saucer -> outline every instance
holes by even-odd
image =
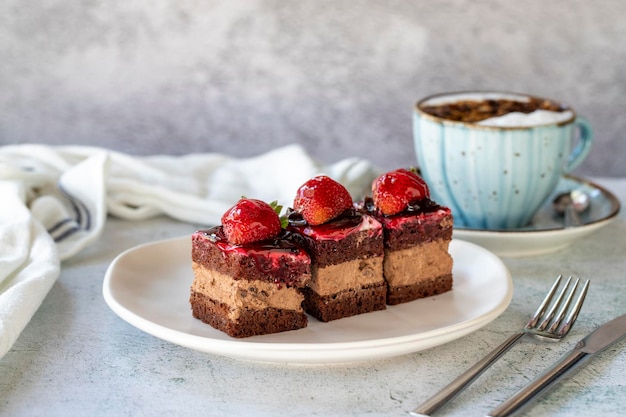
[[[477,244],[500,256],[509,257],[518,257],[538,255],[558,251],[567,247],[577,240],[594,232],[610,223],[618,215],[620,208],[620,202],[610,191],[590,181],[573,176],[567,175],[562,178],[555,191],[534,217],[529,225],[522,228],[507,230],[492,230],[472,229],[459,227],[454,229],[454,237]],[[578,188],[590,196],[591,204],[589,209],[580,215],[583,224],[575,227],[564,227],[563,217],[554,213],[551,203],[558,193]]]

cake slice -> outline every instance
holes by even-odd
[[[427,184],[413,171],[400,169],[380,175],[372,184],[373,198],[365,202],[366,211],[372,213],[382,224],[384,232],[384,275],[387,285],[387,304],[393,305],[443,293],[450,290],[453,284],[452,270],[453,260],[448,250],[453,230],[453,218],[450,209],[439,205],[431,200]]]
[[[233,337],[238,338],[305,328],[308,320],[302,305],[304,298],[302,290],[310,279],[310,258],[306,251],[292,240],[290,233],[281,228],[278,216],[271,206],[259,200],[242,199],[222,216],[222,225],[195,232],[192,236],[192,263],[194,278],[191,288],[190,302],[193,316]]]
[[[294,239],[306,249],[311,258],[311,280],[304,290],[305,296],[304,307],[307,312],[321,321],[326,322],[359,314],[385,309],[387,287],[383,277],[383,255],[384,251],[382,226],[375,218],[354,209],[351,196],[343,186],[326,176],[318,176],[308,181],[300,188],[294,201],[294,211],[289,215],[290,223],[288,230],[294,233]]]

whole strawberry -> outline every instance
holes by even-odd
[[[327,222],[339,216],[339,215],[353,206],[353,201],[348,191],[344,186],[327,176],[321,175],[313,178],[304,183],[297,191],[294,201],[294,210],[300,213],[305,221],[311,225],[319,225]]]
[[[425,198],[430,198],[430,193],[427,185],[425,181],[413,171],[405,169],[399,169],[380,175],[372,184],[372,196],[376,207],[385,215],[393,215],[406,210],[409,205]]]
[[[225,212],[221,219],[224,234],[229,242],[233,244],[239,245],[273,238],[279,235],[281,228],[281,222],[278,214],[273,206],[261,200],[242,198],[235,205]]]

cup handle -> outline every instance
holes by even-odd
[[[593,131],[590,123],[585,118],[577,117],[574,123],[578,130],[578,143],[569,156],[567,165],[564,172],[568,173],[572,171],[581,164],[588,154],[591,148],[593,141]]]

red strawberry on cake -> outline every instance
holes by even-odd
[[[382,174],[372,182],[372,199],[365,202],[365,209],[376,217],[383,224],[384,234],[384,276],[388,286],[387,303],[393,305],[439,294],[452,289],[452,271],[453,261],[448,251],[453,229],[453,219],[450,209],[439,205],[431,200],[427,183],[413,170],[399,169]]]
[[[381,224],[373,217],[354,209],[352,198],[344,186],[326,176],[317,176],[304,183],[297,191],[292,212],[289,217],[290,223],[288,230],[294,233],[296,239],[311,255],[311,280],[305,289],[305,311],[324,322],[386,308],[386,296],[387,288],[382,274],[383,254],[383,236]]]
[[[195,232],[192,237],[192,263],[194,275],[190,299],[193,316],[234,337],[244,337],[298,329],[307,326],[307,317],[302,307],[304,297],[301,291],[310,278],[310,258],[303,248],[293,242],[288,232],[282,228],[279,216],[280,207],[273,206],[259,200],[242,198],[222,216],[222,225]]]
[[[430,193],[427,185],[424,180],[413,171],[403,169],[399,169],[379,176],[372,184],[372,190],[374,203],[383,215],[394,215],[406,210],[414,202],[430,198]]]
[[[222,216],[221,220],[224,233],[229,242],[234,244],[241,245],[248,243],[270,239],[277,236],[281,230],[281,225],[279,215],[272,206],[260,200],[248,199],[241,199]]]
[[[294,210],[302,215],[309,225],[319,225],[328,222],[353,207],[353,200],[346,188],[339,183],[324,175],[320,175],[309,180],[302,185],[297,191],[294,201]]]

